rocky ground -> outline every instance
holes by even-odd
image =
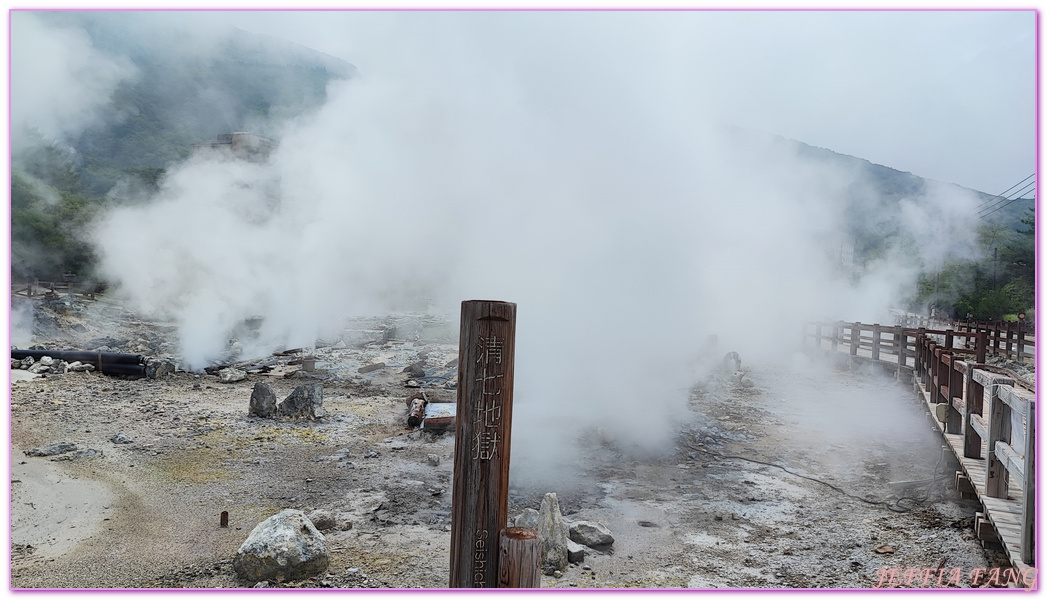
[[[317,342],[316,347],[233,364],[247,375],[241,380],[222,384],[216,374],[176,372],[162,378],[130,380],[83,372],[14,380],[11,395],[11,580],[13,588],[226,588],[255,586],[236,577],[231,564],[238,548],[255,524],[285,508],[328,511],[335,525],[324,531],[332,555],[327,575],[296,582],[269,582],[279,587],[438,588],[448,584],[453,434],[406,427],[406,399],[421,386],[432,399],[454,401],[457,324],[420,314],[352,320],[338,339]],[[865,588],[878,586],[884,567],[959,570],[967,587],[972,569],[1006,565],[1001,555],[981,548],[972,529],[976,505],[948,489],[953,477],[938,441],[910,389],[876,374],[823,365],[799,354],[781,364],[720,373],[696,384],[671,454],[638,458],[596,434],[577,441],[587,466],[573,487],[560,489],[511,488],[510,514],[537,507],[545,492],[557,492],[565,519],[603,522],[616,538],[610,551],[588,553],[583,562],[541,581],[548,588]],[[90,306],[37,307],[32,343],[51,348],[95,349],[167,357],[175,352],[172,326],[144,321],[103,300]],[[265,380],[283,399],[300,383],[322,382],[324,416],[317,420],[256,418],[247,414],[253,384]],[[58,442],[75,443],[81,455],[28,456],[26,452]],[[902,588],[946,585],[947,577],[901,582]],[[421,360],[426,374],[403,372]],[[219,526],[221,512],[229,512],[229,527]],[[385,364],[361,375],[360,367]]]

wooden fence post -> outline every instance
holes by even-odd
[[[516,303],[472,300],[462,302],[455,450],[451,518],[450,587],[494,588],[498,586],[499,533],[506,527],[508,516],[508,482],[514,370]]]
[[[1023,321],[1019,321],[1017,325],[1016,360],[1020,362],[1024,361],[1025,349],[1025,334]]]
[[[1035,516],[1036,512],[1035,493],[1035,411],[1036,403],[1034,399],[1029,401],[1027,406],[1024,457],[1024,473],[1022,507],[1021,556],[1022,561],[1030,565],[1034,564],[1035,558]]]
[[[977,335],[976,348],[976,362],[980,364],[985,364],[987,357],[988,335],[988,331],[979,330]]]
[[[894,348],[897,359],[896,379],[901,380],[903,368],[906,364],[906,339],[903,327],[899,325],[893,328],[892,336]]]
[[[995,448],[998,441],[1006,441],[1010,439],[1010,409],[999,396],[999,387],[1006,385],[1013,385],[1014,379],[995,376],[990,379],[990,385],[986,397],[988,404],[988,435],[986,441],[986,496],[996,498],[1006,498],[1009,485],[1009,476],[1004,463],[997,457]]]
[[[965,422],[968,417],[964,406],[965,412],[961,412],[956,406],[955,400],[959,398],[963,402],[964,373],[958,368],[959,355],[951,353],[948,356],[948,377],[946,385],[948,386],[946,397],[948,404],[946,433],[960,434],[964,433]]]
[[[879,359],[881,339],[881,326],[878,324],[872,324],[872,346],[871,355],[873,361],[878,361]]]
[[[520,527],[509,527],[501,530],[499,537],[499,569],[498,588],[541,588],[540,550],[541,542],[541,534],[535,529]]]
[[[968,364],[965,375],[965,403],[966,413],[963,418],[964,436],[964,457],[981,459],[981,448],[983,441],[980,434],[976,432],[971,422],[972,416],[977,414],[980,418],[983,414],[983,404],[984,388],[974,377],[974,364]]]
[[[1004,357],[1009,360],[1011,358],[1012,350],[1012,340],[1013,324],[1010,322],[1005,322],[1005,346]]]
[[[1000,328],[998,322],[993,322],[992,327],[992,353],[994,357],[1000,354]]]
[[[916,372],[920,382],[926,389],[926,371],[927,367],[926,362],[926,331],[923,327],[917,329],[916,346]]]
[[[934,386],[933,396],[938,404],[948,402],[948,400],[942,392],[942,387],[947,386],[948,380],[948,366],[945,361],[945,356],[947,356],[947,352],[945,348],[940,346],[934,348],[934,375],[932,379]]]
[[[927,372],[927,379],[925,382],[925,388],[930,393],[932,398],[937,398],[935,388],[938,373],[937,366],[937,357],[936,350],[938,347],[937,343],[929,338],[926,344]]]

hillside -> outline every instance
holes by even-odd
[[[123,69],[125,76],[93,116],[91,126],[43,133],[31,122],[18,120],[19,111],[13,110],[12,205],[12,276],[15,281],[28,279],[57,280],[69,270],[89,280],[93,261],[91,251],[80,238],[81,227],[106,203],[132,201],[155,184],[169,165],[187,158],[195,144],[214,140],[218,134],[244,130],[270,137],[281,122],[317,109],[325,103],[328,83],[353,77],[357,69],[351,64],[300,45],[219,25],[205,30],[178,25],[178,17],[133,12],[57,11],[17,15],[16,26],[35,18],[34,26],[54,36],[55,44],[76,42]],[[13,65],[13,69],[39,69],[38,64]],[[91,71],[75,74],[80,81],[95,76]],[[20,90],[16,90],[12,109],[17,109]],[[50,50],[51,39],[36,44]]]
[[[355,77],[354,65],[286,40],[249,33],[211,21],[187,20],[178,13],[56,11],[27,13],[15,11],[12,29],[13,140],[12,183],[12,277],[16,282],[37,279],[54,281],[71,272],[82,281],[94,281],[95,256],[83,233],[94,217],[108,207],[146,202],[169,167],[187,158],[195,144],[212,141],[220,134],[242,131],[278,139],[282,123],[318,110],[326,103],[329,83]],[[1034,204],[1032,198],[1013,202],[970,224],[970,201],[993,203],[993,196],[784,138],[734,130],[725,139],[737,141],[739,162],[746,165],[785,165],[773,177],[807,169],[829,183],[822,189],[811,188],[811,194],[843,208],[843,225],[835,224],[842,274],[857,277],[871,264],[889,254],[909,254],[929,226],[950,235],[931,220],[962,198],[969,208],[958,211],[953,226],[988,231],[982,254],[998,248],[1002,263],[969,265],[955,283],[957,296],[967,287],[1020,277],[1032,286],[1032,243],[1022,235]],[[37,116],[51,108],[66,111],[63,125],[86,110],[77,95],[92,93],[91,77],[110,78],[104,95],[93,99],[91,119],[81,119],[81,127],[40,128],[17,117],[26,109],[23,91],[39,85],[44,91],[29,95],[42,103]],[[79,70],[69,69],[71,89],[42,85],[37,74],[64,65],[39,63],[18,50],[30,46],[42,56],[62,44],[67,53],[83,53]],[[934,267],[915,261],[907,266],[926,271]],[[807,181],[797,176],[802,196],[807,193]],[[24,27],[27,17],[37,23],[31,32]],[[927,304],[926,289],[915,303]],[[935,278],[936,296],[944,283]],[[765,154],[748,156],[751,147]]]
[[[860,158],[835,152],[828,149],[812,146],[793,140],[785,141],[795,146],[799,154],[827,164],[845,165],[862,173],[862,180],[871,183],[876,196],[884,204],[895,203],[903,198],[917,196],[925,192],[929,183],[934,183],[954,190],[958,193],[974,193],[988,209],[999,208],[986,215],[985,222],[1001,224],[1009,229],[1021,229],[1020,220],[1026,216],[1026,210],[1034,207],[1036,201],[1032,198],[1019,198],[1011,202],[999,202],[995,195],[963,187],[952,183],[938,182]]]
[[[186,28],[142,29],[148,22],[136,13],[102,12],[58,12],[40,14],[45,21],[56,26],[75,27],[87,33],[94,48],[129,59],[137,70],[137,77],[118,86],[107,109],[114,117],[110,126],[88,130],[69,142],[76,154],[83,192],[88,196],[102,196],[123,177],[150,169],[160,169],[187,156],[193,144],[213,139],[216,134],[244,130],[271,136],[274,124],[322,106],[330,80],[351,78],[356,72],[354,65],[299,45],[230,28],[206,32],[208,43],[200,45],[201,32]]]

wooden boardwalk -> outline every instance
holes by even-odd
[[[826,324],[807,325],[804,331],[804,344],[838,357],[875,365],[896,375],[900,381],[911,381],[914,390],[959,466],[954,482],[956,488],[963,496],[977,499],[983,509],[975,515],[975,534],[984,546],[999,545],[1016,571],[1025,574],[1035,567],[1035,434],[1035,389],[1032,383],[1013,373],[985,364],[986,355],[997,345],[987,332],[942,331],[837,322]],[[1023,578],[1019,583],[1035,585],[1036,577]]]
[[[1005,498],[994,498],[989,496],[986,489],[987,471],[985,458],[969,458],[964,456],[965,441],[963,435],[946,433],[944,423],[934,417],[933,421],[960,464],[965,480],[957,479],[957,487],[961,492],[967,484],[971,486],[983,508],[978,519],[987,520],[996,532],[995,537],[976,525],[976,533],[983,544],[998,543],[1002,546],[1013,566],[1020,571],[1033,567],[1021,560],[1022,522],[1022,501],[1024,490],[1016,478],[1011,478]],[[917,392],[922,398],[929,413],[934,416],[936,407],[930,394],[914,383]],[[983,457],[987,455],[985,441],[981,445]]]

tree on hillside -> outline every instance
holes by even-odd
[[[1034,210],[1030,208],[1027,215],[1019,221],[1026,228],[1009,228],[998,222],[984,225],[979,232],[979,238],[985,259],[978,263],[971,263],[971,284],[955,304],[954,316],[962,318],[969,314],[979,320],[998,320],[1006,316],[1029,311],[1035,304],[1035,227]]]
[[[11,267],[13,280],[30,281],[35,279],[61,281],[64,274],[73,272],[82,280],[92,279],[95,256],[84,235],[87,225],[97,212],[97,205],[88,201],[76,191],[58,189],[23,171],[14,168],[12,172],[11,203]]]
[[[1026,215],[1020,221],[1024,228],[1016,230],[1000,248],[998,255],[999,265],[1006,274],[1007,278],[1020,280],[1031,287],[1035,287],[1035,212],[1033,208],[1029,208]]]

